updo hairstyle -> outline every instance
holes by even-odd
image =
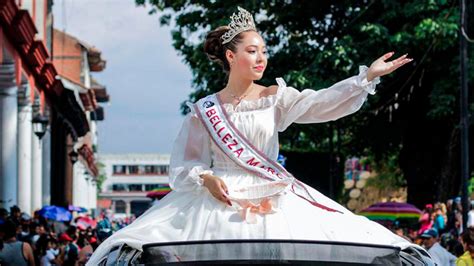
[[[207,55],[210,60],[217,63],[223,67],[223,69],[227,74],[230,70],[230,66],[225,54],[226,50],[230,50],[235,53],[237,50],[237,45],[241,42],[243,37],[242,32],[235,36],[231,41],[226,43],[227,44],[222,44],[221,36],[231,28],[228,26],[221,26],[208,33],[204,45],[204,51]]]

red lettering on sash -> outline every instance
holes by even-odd
[[[233,148],[231,148],[235,146],[239,143],[234,139],[233,139],[233,143],[229,143],[228,147],[231,151]]]
[[[233,152],[236,153],[239,158],[242,152],[243,152],[243,148],[240,148],[235,151]]]
[[[220,135],[220,131],[221,133],[225,128],[226,127],[222,127],[222,129],[221,127],[217,133],[218,136],[221,137]]]
[[[275,172],[273,168],[269,167],[268,167],[267,171],[273,174],[275,174]]]
[[[211,109],[207,111],[206,112],[207,117],[211,117],[212,115],[216,114],[216,110],[215,109]]]
[[[213,127],[215,131],[217,131],[216,126],[222,122],[220,119],[219,121],[214,124]]]
[[[246,162],[246,163],[252,166],[256,166],[260,163],[258,161],[254,161],[255,159],[255,157],[253,157]]]
[[[219,121],[220,122],[221,121],[219,116],[217,115],[213,116],[209,119],[210,122],[214,124],[215,121]]]
[[[222,141],[225,143],[227,143],[227,140],[230,140],[232,138],[230,134],[228,133],[227,133],[222,137]]]

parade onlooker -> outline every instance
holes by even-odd
[[[461,242],[465,252],[456,260],[456,266],[473,266],[473,258],[472,260],[474,253],[474,241],[472,237],[470,236],[470,232],[466,230],[466,232],[463,232],[461,236]]]
[[[0,252],[0,260],[2,266],[18,266],[35,265],[35,262],[32,248],[29,243],[18,241],[16,237],[18,227],[13,220],[7,220],[1,227],[0,233],[3,240],[3,246]]]
[[[97,223],[97,233],[99,241],[102,242],[111,235],[112,235],[113,231],[112,229],[111,218],[112,215],[109,209],[103,215],[103,219]]]
[[[440,232],[440,233],[444,231],[445,227],[445,219],[441,208],[441,204],[440,203],[436,203],[434,207],[434,210],[432,216],[433,224],[433,228]]]
[[[15,206],[10,207],[10,216],[9,218],[16,224],[20,224],[21,210],[18,206],[14,205]]]
[[[77,245],[73,242],[74,240],[69,234],[65,233],[62,233],[59,238],[59,242],[63,244],[64,246],[64,264],[62,265],[69,265],[73,266],[75,265],[78,258],[79,250]]]
[[[48,235],[45,234],[41,236],[37,242],[37,248],[40,260],[40,265],[42,266],[61,265],[62,263],[59,257],[59,251],[57,248],[57,240]]]
[[[467,226],[467,228],[474,228],[474,201],[471,201],[470,204],[470,209],[468,213]]]
[[[423,246],[425,247],[432,257],[434,262],[438,265],[444,265],[448,266],[451,265],[455,265],[456,259],[454,255],[449,252],[438,243],[438,232],[434,229],[426,229],[420,236],[423,240]]]
[[[426,204],[422,214],[419,219],[420,227],[418,234],[421,234],[426,230],[431,228],[433,224],[432,218],[432,214],[433,208],[432,204]]]

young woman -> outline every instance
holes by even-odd
[[[328,89],[299,91],[286,85],[281,78],[277,79],[277,85],[266,87],[253,82],[261,79],[267,66],[266,44],[255,28],[252,16],[246,11],[239,8],[239,12],[233,15],[230,25],[221,27],[209,32],[203,48],[210,59],[219,63],[228,75],[228,82],[222,90],[190,105],[191,111],[185,118],[182,128],[175,142],[170,165],[170,184],[173,191],[129,226],[117,232],[100,245],[91,259],[91,265],[106,254],[111,247],[124,243],[139,250],[145,243],[197,240],[224,239],[291,239],[324,240],[393,245],[404,247],[410,244],[378,224],[356,215],[312,188],[298,181],[274,162],[278,154],[278,134],[293,123],[317,123],[335,120],[359,110],[369,94],[373,94],[380,77],[390,73],[413,60],[404,55],[392,61],[386,61],[393,56],[394,52],[387,53],[373,62],[370,67],[361,66],[359,74],[337,83]]]

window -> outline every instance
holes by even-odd
[[[128,185],[129,191],[143,191],[142,186],[142,184],[130,184]]]
[[[122,165],[114,165],[113,168],[113,174],[126,174],[126,166]]]
[[[155,165],[146,165],[145,168],[145,173],[148,174],[157,174],[158,172],[158,167]]]
[[[145,174],[146,173],[145,169],[145,165],[139,165],[138,168],[138,174]]]
[[[115,213],[126,213],[126,203],[124,201],[120,200],[116,201],[115,202]]]
[[[158,174],[163,175],[167,175],[169,170],[169,166],[167,165],[161,165],[157,167],[159,167],[159,169]]]
[[[124,184],[113,184],[112,186],[112,190],[115,191],[126,191],[126,185]]]
[[[155,189],[157,189],[161,187],[160,184],[145,184],[145,191],[151,191]]]
[[[139,173],[139,169],[137,165],[130,165],[129,167],[128,165],[129,173],[132,174],[137,174]]]

